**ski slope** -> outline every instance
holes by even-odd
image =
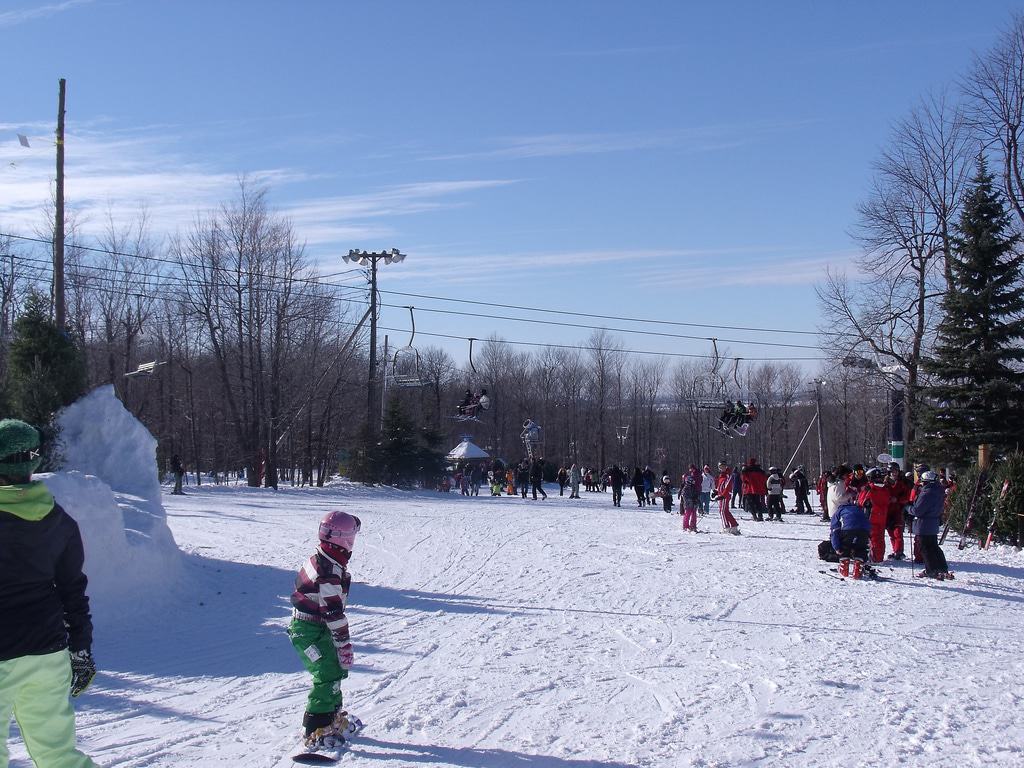
[[[350,614],[357,664],[345,686],[346,706],[363,718],[367,728],[342,761],[349,766],[429,766],[545,768],[652,766],[1024,766],[1024,728],[1018,715],[1024,694],[1024,666],[1018,646],[1024,624],[1024,560],[1011,549],[983,552],[945,547],[957,580],[942,584],[911,578],[909,565],[894,569],[890,583],[854,583],[823,575],[814,549],[827,527],[816,519],[789,515],[785,523],[757,523],[740,516],[743,537],[719,534],[716,516],[700,519],[701,534],[682,533],[679,518],[654,507],[613,509],[610,494],[586,493],[577,502],[548,491],[548,501],[407,492],[339,483],[324,489],[259,490],[238,486],[189,488],[186,497],[163,496],[168,522],[185,562],[160,588],[97,611],[95,653],[102,672],[78,702],[80,743],[102,766],[286,766],[296,738],[309,682],[284,633],[294,572],[314,546],[317,520],[336,507],[359,514],[364,525],[354,558]],[[30,766],[19,740],[13,742],[13,766]]]

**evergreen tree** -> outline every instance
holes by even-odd
[[[1010,451],[1018,444],[1024,422],[1022,411],[1022,390],[1024,375],[1019,368],[1024,356],[1020,343],[1024,336],[1024,288],[1021,284],[1020,236],[1013,233],[1004,200],[983,160],[979,160],[979,168],[965,199],[949,266],[953,281],[942,302],[943,315],[932,355],[924,360],[924,367],[932,382],[923,391],[928,404],[921,423],[926,436],[919,447],[927,458],[961,467],[969,464],[977,445],[989,442],[998,451]]]
[[[35,292],[30,292],[26,299],[24,310],[14,324],[14,333],[9,352],[6,388],[14,415],[26,422],[40,426],[46,425],[56,411],[78,399],[85,391],[87,379],[84,358],[79,348],[65,332],[59,330],[50,318],[47,298]]]
[[[444,455],[439,447],[442,439],[440,434],[430,429],[418,427],[396,397],[389,401],[379,437],[375,440],[371,439],[369,431],[364,427],[357,438],[357,447],[348,464],[349,477],[361,482],[408,486],[418,481],[430,484],[444,473]]]

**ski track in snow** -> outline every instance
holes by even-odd
[[[354,559],[350,614],[357,664],[344,688],[347,706],[367,724],[341,762],[353,766],[451,766],[470,768],[623,768],[627,766],[1024,766],[1024,727],[1016,715],[1024,701],[1024,665],[1017,649],[1024,622],[1024,562],[1014,550],[943,547],[958,578],[940,585],[912,578],[909,564],[882,569],[894,581],[862,584],[822,576],[815,545],[827,536],[827,526],[812,517],[788,515],[785,523],[755,523],[743,517],[740,538],[718,533],[717,514],[698,520],[708,536],[683,533],[678,515],[651,508],[612,508],[610,494],[587,493],[578,501],[550,494],[547,501],[405,492],[340,483],[324,489],[189,488],[186,497],[164,496],[169,523],[186,559],[185,577],[145,603],[97,612],[95,652],[102,673],[78,702],[80,744],[99,764],[111,768],[179,766],[290,766],[309,681],[285,635],[294,572],[314,548],[317,519],[333,507],[353,511],[364,520]],[[30,766],[20,741],[12,740],[12,766]]]

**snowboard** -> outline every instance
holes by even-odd
[[[363,722],[357,717],[349,715],[349,725],[333,747],[324,747],[320,749],[311,751],[306,750],[304,742],[300,742],[297,753],[291,757],[293,763],[304,765],[332,765],[338,763],[344,752],[350,748],[350,739],[361,731],[364,726]]]

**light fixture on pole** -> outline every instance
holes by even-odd
[[[372,436],[376,431],[376,420],[373,415],[378,411],[375,407],[376,392],[375,374],[376,370],[377,304],[377,265],[379,260],[385,264],[400,263],[407,257],[396,248],[389,251],[372,252],[354,249],[342,258],[345,263],[355,263],[362,267],[370,266],[370,333],[369,364],[367,390],[367,428]]]

